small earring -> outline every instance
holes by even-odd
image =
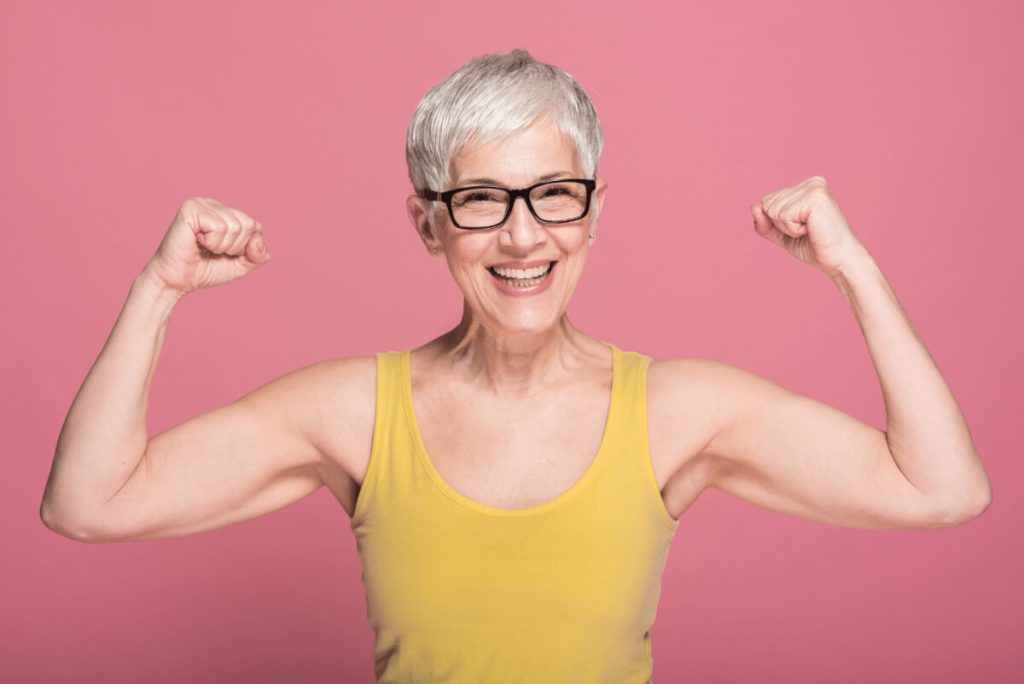
[[[430,249],[431,253],[436,255],[438,252],[438,248],[435,247]]]

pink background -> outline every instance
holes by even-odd
[[[174,313],[152,390],[150,434],[228,402],[280,373],[326,358],[417,346],[456,323],[462,300],[442,261],[430,260],[405,217],[404,135],[413,108],[429,87],[476,55],[522,47],[576,75],[594,98],[608,141],[599,172],[611,182],[599,237],[570,311],[573,323],[599,337],[653,356],[707,356],[741,366],[884,428],[885,412],[877,379],[854,315],[832,282],[753,233],[748,207],[766,193],[823,174],[858,234],[881,265],[960,402],[993,482],[994,503],[981,519],[943,531],[857,530],[788,518],[709,489],[685,515],[670,554],[654,636],[655,682],[1006,682],[1024,679],[1021,520],[1021,222],[1023,5],[1011,2],[617,4],[528,2],[493,5],[480,3],[6,2],[0,10],[0,215],[4,269],[2,410],[6,452],[0,487],[0,679],[11,681],[371,682],[373,667],[359,563],[346,514],[325,489],[272,515],[189,538],[107,545],[80,544],[50,533],[38,519],[39,502],[63,417],[123,304],[131,281],[152,254],[181,202],[191,195],[210,195],[261,220],[275,260],[247,279],[187,297]]]

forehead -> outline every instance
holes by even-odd
[[[577,152],[571,140],[554,125],[544,120],[539,120],[522,130],[501,138],[476,145],[472,141],[451,159],[450,172],[453,186],[475,182],[494,181],[514,187],[532,184],[542,177],[563,172],[575,176],[582,176]]]

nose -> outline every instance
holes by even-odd
[[[546,238],[546,229],[533,215],[530,211],[525,198],[521,196],[513,199],[510,215],[501,228],[502,232],[508,234],[509,245],[527,251],[544,242]]]

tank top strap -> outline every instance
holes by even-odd
[[[620,351],[620,355],[622,372],[621,377],[622,382],[620,402],[622,409],[623,417],[631,422],[635,437],[638,441],[642,437],[646,438],[646,387],[647,371],[651,361],[651,357],[632,351]]]
[[[634,352],[622,350],[613,344],[608,343],[614,354],[612,392],[608,419],[609,423],[607,430],[609,439],[616,442],[617,451],[625,449],[635,451],[641,437],[641,423],[645,417],[645,401],[644,390],[646,368],[650,358]]]
[[[372,499],[386,498],[388,493],[380,489],[396,488],[396,476],[400,477],[403,464],[393,462],[396,456],[411,453],[403,402],[404,396],[402,361],[403,351],[376,352],[376,383],[374,425],[369,460],[362,481],[351,521],[354,526],[362,522]]]
[[[611,344],[619,362],[615,379],[613,425],[609,425],[608,448],[614,456],[607,466],[614,471],[616,479],[625,486],[636,487],[641,496],[637,501],[647,513],[674,534],[679,522],[673,518],[665,506],[651,459],[648,430],[647,391],[647,374],[652,357],[633,351],[624,351]]]

